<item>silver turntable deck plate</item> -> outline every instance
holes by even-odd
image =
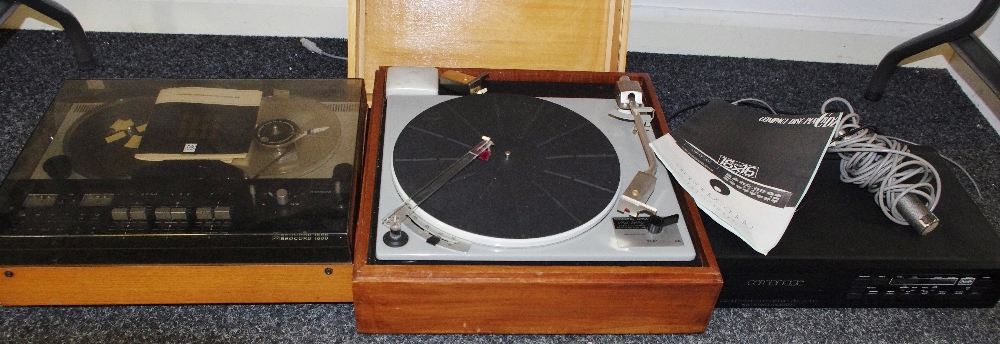
[[[427,243],[418,235],[404,225],[403,229],[411,239],[403,247],[389,247],[381,239],[389,229],[381,223],[377,224],[376,243],[376,258],[381,260],[416,261],[615,261],[627,262],[638,261],[692,261],[695,257],[695,252],[684,217],[675,225],[665,227],[664,231],[677,240],[675,245],[643,247],[639,245],[619,245],[612,218],[628,216],[612,210],[617,200],[611,203],[595,226],[576,236],[555,243],[530,247],[502,247],[488,243],[472,243],[467,253]],[[592,122],[605,134],[617,151],[621,165],[621,180],[616,194],[620,194],[638,170],[646,170],[648,166],[632,123],[609,118],[608,114],[621,115],[613,99],[542,98],[570,109]],[[410,121],[425,110],[455,96],[408,96],[394,95],[386,97],[388,103],[384,125],[384,135],[378,217],[379,222],[404,202],[393,183],[393,148],[399,134]],[[656,173],[656,188],[648,203],[658,209],[658,215],[665,216],[682,213],[666,170],[661,164]],[[501,158],[502,154],[494,153],[492,158]]]

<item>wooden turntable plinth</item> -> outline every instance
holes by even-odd
[[[694,333],[704,331],[722,285],[722,279],[693,200],[674,183],[674,189],[681,197],[681,207],[697,252],[695,266],[674,266],[652,263],[630,262],[626,264],[588,265],[584,263],[507,264],[501,263],[398,264],[374,259],[371,234],[378,224],[376,205],[382,129],[385,107],[384,93],[386,70],[383,66],[376,75],[374,100],[367,135],[359,214],[372,214],[358,217],[353,289],[358,331],[364,333]],[[657,114],[653,128],[658,137],[668,130],[648,75],[631,73],[458,69],[470,76],[490,72],[489,80],[532,83],[579,83],[612,85],[622,74],[639,81]]]

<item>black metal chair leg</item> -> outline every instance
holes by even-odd
[[[96,64],[92,51],[82,27],[80,23],[70,11],[61,5],[51,0],[18,0],[21,4],[27,6],[52,19],[60,23],[72,45],[73,51],[78,63],[79,70],[88,70],[94,68]]]
[[[970,14],[962,18],[920,35],[897,46],[887,53],[878,65],[872,77],[864,94],[864,98],[876,102],[882,98],[886,84],[898,67],[899,62],[909,57],[941,44],[948,43],[970,35],[992,18],[1000,5],[1000,0],[982,0]]]

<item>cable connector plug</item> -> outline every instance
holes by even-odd
[[[300,38],[300,42],[304,48],[305,47],[308,50],[312,52],[322,54],[323,50],[318,47],[314,42],[305,38]]]
[[[335,55],[324,52],[321,48],[319,48],[317,44],[308,39],[304,38],[300,38],[299,40],[303,47],[312,52],[318,54],[329,57],[344,60],[348,59],[345,57]]]
[[[935,229],[938,225],[940,221],[938,217],[929,210],[920,198],[911,193],[907,193],[900,197],[895,206],[895,213],[897,213],[903,218],[921,235],[926,235]]]

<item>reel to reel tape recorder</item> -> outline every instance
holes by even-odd
[[[0,265],[302,263],[339,261],[350,263],[350,231],[359,135],[367,108],[363,98],[363,82],[358,79],[333,80],[67,80],[0,188]],[[162,141],[170,148],[175,137],[190,143],[177,144],[176,154],[141,154]],[[248,104],[234,104],[234,94],[247,95]],[[218,152],[234,149],[236,153],[220,158]],[[189,98],[165,100],[168,93]]]

